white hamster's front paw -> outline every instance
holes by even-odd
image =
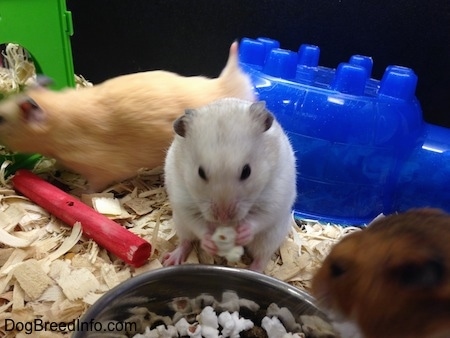
[[[237,228],[237,234],[235,243],[240,246],[244,246],[249,243],[254,239],[254,227],[252,223],[245,221],[244,222],[238,225]]]
[[[171,252],[164,255],[163,260],[163,265],[166,266],[179,265],[183,263],[192,249],[192,243],[186,240],[181,242],[177,248]]]
[[[203,238],[201,240],[201,248],[211,255],[216,255],[218,249],[215,242],[213,240],[211,234],[205,234]]]

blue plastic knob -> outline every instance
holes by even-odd
[[[283,78],[287,79],[291,79],[295,78],[297,66],[297,54],[291,51],[278,48],[270,50],[264,68],[264,72],[269,75]]]

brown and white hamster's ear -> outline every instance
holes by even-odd
[[[19,108],[22,115],[22,119],[27,123],[32,125],[41,124],[45,121],[46,117],[44,111],[40,107],[30,96],[24,96],[17,100],[17,104]]]
[[[446,215],[446,212],[441,209],[435,208],[414,208],[416,209],[411,209],[406,212],[406,214],[413,214],[419,216],[436,216],[440,215],[441,216]]]
[[[443,260],[436,257],[431,257],[423,261],[406,261],[394,267],[390,271],[390,276],[403,288],[411,290],[420,290],[433,288],[438,286],[445,281],[445,265]]]
[[[264,132],[268,130],[272,125],[274,120],[274,116],[267,110],[265,101],[257,101],[259,102],[252,103],[249,109],[250,112],[258,123],[260,123],[263,129],[262,131]]]
[[[173,128],[176,134],[182,137],[185,137],[186,133],[187,123],[188,125],[188,119],[194,114],[195,110],[193,109],[185,109],[185,114],[176,119],[173,124]]]

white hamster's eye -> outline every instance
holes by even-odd
[[[207,181],[206,173],[205,173],[204,169],[200,166],[198,170],[198,173],[200,177],[201,178],[206,181]]]
[[[241,181],[245,180],[249,177],[251,173],[251,169],[249,165],[247,164],[245,164],[242,170],[240,178]]]

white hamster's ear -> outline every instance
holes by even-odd
[[[257,122],[261,123],[261,124],[263,128],[263,132],[267,131],[272,125],[274,120],[274,116],[266,109],[266,105],[265,101],[254,102],[250,107],[249,110],[252,114]]]
[[[182,137],[185,137],[186,133],[186,126],[188,122],[188,118],[193,115],[193,114],[195,110],[191,109],[185,109],[185,114],[175,120],[173,124],[173,128],[176,134],[177,134]]]
[[[33,99],[27,96],[24,96],[17,101],[18,106],[22,115],[23,120],[30,124],[40,124],[44,122],[46,118],[44,111],[40,107]]]

